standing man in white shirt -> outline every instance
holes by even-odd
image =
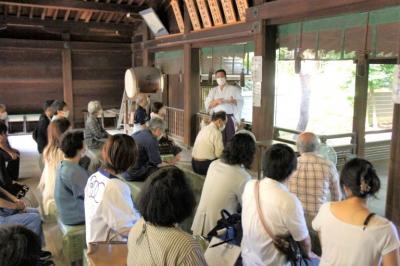
[[[226,124],[227,118],[226,113],[222,111],[212,114],[212,120],[210,124],[201,129],[197,136],[193,147],[192,154],[192,165],[193,171],[201,175],[206,175],[209,167],[212,161],[220,157],[223,151],[224,147],[221,132],[223,132]]]
[[[212,114],[216,112],[223,111],[227,114],[227,122],[225,130],[222,133],[224,146],[234,136],[235,132],[236,125],[240,124],[241,115],[243,104],[243,99],[240,87],[235,86],[227,84],[226,75],[226,71],[222,69],[215,71],[215,75],[218,86],[211,89],[205,101],[205,107],[208,112]]]

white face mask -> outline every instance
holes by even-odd
[[[216,80],[218,85],[221,86],[225,85],[226,83],[226,78],[217,78]]]
[[[222,132],[223,130],[224,132],[224,130],[226,126],[224,123],[223,126],[218,129]]]
[[[69,111],[63,111],[63,116],[66,118],[70,117],[69,116]]]
[[[8,113],[6,112],[4,112],[0,114],[0,120],[6,120],[8,117]]]

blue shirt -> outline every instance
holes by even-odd
[[[124,178],[129,181],[142,181],[152,172],[157,169],[157,165],[161,164],[162,162],[159,149],[159,145],[157,139],[153,135],[149,129],[143,129],[143,130],[135,132],[132,136],[136,143],[138,150],[138,157],[134,166],[129,169],[123,175]]]
[[[58,167],[56,176],[55,191],[54,196],[60,218],[63,223],[67,225],[83,224],[85,222],[84,199],[84,190],[89,176],[86,170],[77,164],[69,161],[63,160]]]

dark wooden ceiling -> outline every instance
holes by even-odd
[[[36,0],[0,1],[0,37],[33,38],[43,38],[58,39],[65,35],[74,40],[128,41],[132,38],[142,22],[138,12],[149,7],[153,7],[157,10],[160,6],[165,5],[167,1],[145,0]]]

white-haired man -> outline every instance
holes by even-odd
[[[321,205],[328,201],[340,201],[341,195],[338,174],[336,167],[333,163],[324,158],[318,154],[319,148],[319,138],[313,133],[309,132],[305,132],[300,134],[297,140],[297,147],[300,154],[298,158],[297,169],[292,175],[289,181],[289,190],[296,195],[300,200],[304,209],[305,218],[310,231],[310,235],[313,242],[313,251],[320,256],[320,252],[318,243],[314,243],[314,237],[319,238],[311,229],[311,222],[318,212]]]

